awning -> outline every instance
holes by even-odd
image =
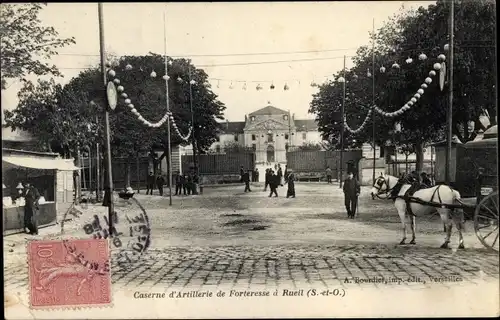
[[[50,170],[70,171],[79,170],[79,168],[74,165],[72,159],[53,158],[49,158],[30,156],[12,155],[7,156],[2,156],[2,161],[16,167],[22,167],[35,169]]]

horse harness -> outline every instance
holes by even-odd
[[[442,201],[439,190],[444,185],[438,185],[434,191],[429,202],[425,201],[421,199],[413,196],[414,192],[418,191],[419,189],[415,190],[411,187],[407,190],[403,196],[396,196],[401,198],[405,201],[406,205],[406,211],[411,215],[416,217],[416,215],[411,209],[411,203],[417,203],[422,205],[426,205],[436,207],[447,208],[453,210],[454,207],[446,204],[442,204]],[[439,202],[434,202],[436,194]]]

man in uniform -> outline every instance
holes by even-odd
[[[354,177],[353,172],[349,172],[347,178],[344,182],[343,188],[345,203],[346,211],[347,209],[348,218],[354,218],[356,213],[358,197],[360,193],[360,185],[358,181]]]
[[[327,183],[330,184],[332,183],[332,171],[329,166],[327,166],[326,171],[326,173]]]
[[[264,191],[267,191],[267,188],[270,182],[271,172],[270,174],[271,170],[271,168],[270,170],[269,168],[265,170],[265,186]]]
[[[277,189],[280,184],[279,178],[278,175],[275,174],[273,170],[271,170],[271,175],[269,179],[270,192],[269,197],[273,197],[272,196],[274,193],[275,197],[278,197],[277,190]]]
[[[155,182],[155,177],[153,173],[153,171],[150,171],[148,176],[147,177],[147,182],[146,180],[147,186],[147,188],[146,195],[151,194],[152,196]]]
[[[25,228],[29,230],[29,234],[34,235],[38,235],[38,230],[37,215],[39,208],[38,202],[40,198],[40,194],[38,190],[33,186],[31,186],[30,182],[25,182],[25,192],[24,196],[25,200],[24,213],[24,224]]]
[[[243,174],[243,182],[245,183],[245,187],[244,192],[251,192],[250,185],[250,171],[252,170],[248,169],[246,173]]]
[[[156,184],[159,191],[160,196],[163,196],[163,187],[165,183],[165,180],[162,174],[159,174],[157,178],[156,179]]]

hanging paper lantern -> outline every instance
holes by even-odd
[[[407,104],[406,103],[403,107],[403,109],[408,110],[410,109],[410,106]]]
[[[417,92],[419,94],[424,94],[424,89],[418,89]]]
[[[261,85],[259,83],[256,87],[257,92],[258,91],[262,89]]]
[[[413,97],[414,98],[409,99],[414,103],[418,102],[417,101],[417,99]]]
[[[229,89],[233,89],[234,87],[232,82],[231,81],[229,88]]]
[[[169,59],[168,64],[168,65],[172,66],[170,65],[173,65],[173,60]]]
[[[432,79],[429,77],[428,76],[425,80],[425,81],[427,84],[431,84],[432,83]]]
[[[138,112],[135,108],[131,108],[131,112],[135,115],[139,114],[138,113]]]
[[[435,63],[433,66],[434,69],[436,70],[440,70],[441,68],[441,64],[439,63]]]
[[[423,53],[422,52],[419,56],[419,60],[423,61],[427,59],[427,56]]]
[[[397,65],[396,61],[392,66],[393,69],[399,69],[400,67],[398,63]]]
[[[150,75],[151,78],[155,78],[157,75],[155,71],[153,70]]]
[[[138,118],[138,120],[143,121],[145,120],[142,115],[139,115]]]
[[[289,90],[289,86],[286,84],[285,83],[284,88],[285,92],[287,90]]]
[[[196,83],[196,81],[195,80],[191,80],[190,83],[191,85],[195,85]]]
[[[380,66],[380,71],[381,73],[385,73],[386,69],[383,65],[381,68]]]
[[[345,83],[345,79],[346,78],[340,77],[336,80],[340,83]]]
[[[274,84],[271,84],[270,88],[271,90],[275,89],[275,88]]]
[[[243,86],[243,90],[247,90],[247,86],[246,81]]]
[[[116,72],[115,71],[111,69],[111,70],[108,71],[109,76],[111,77],[115,77],[116,76]]]
[[[401,123],[397,122],[394,124],[394,128],[395,132],[400,132],[401,130]]]
[[[124,87],[120,85],[120,86],[117,87],[117,91],[119,92],[123,92],[124,91]]]
[[[162,78],[167,81],[171,78],[167,75],[164,75]]]
[[[418,93],[416,93],[414,96],[414,98],[418,99],[422,96]]]
[[[131,109],[134,109],[136,107],[131,103],[130,102],[127,106]]]
[[[132,70],[133,67],[131,66],[133,65],[127,64],[125,67],[126,70],[128,71]]]
[[[428,88],[428,85],[425,83],[424,82],[421,86],[422,89],[424,89]]]
[[[412,102],[411,100],[406,103],[406,104],[410,106],[413,106],[414,102],[413,104],[413,100]]]
[[[413,61],[414,60],[410,57],[409,57],[405,60],[407,64],[411,64]]]
[[[183,81],[183,80],[180,76],[177,78],[177,82],[182,83]]]
[[[444,54],[440,54],[439,56],[438,54],[438,58],[437,56],[438,60],[440,60],[442,62],[444,62],[446,60],[446,56]]]
[[[129,96],[127,94],[123,92],[121,95],[122,98],[126,98]]]
[[[131,100],[127,98],[127,100],[126,98],[124,102],[126,103],[124,104],[130,104],[131,102]]]
[[[449,50],[449,44],[445,44],[444,46],[444,50],[447,51]]]
[[[120,80],[119,79],[115,79],[112,81],[116,84],[120,84]]]

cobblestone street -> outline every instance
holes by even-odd
[[[174,206],[168,207],[168,198],[138,195],[139,200],[147,210],[151,226],[151,246],[137,261],[119,264],[112,259],[112,281],[115,289],[171,290],[184,287],[190,290],[223,287],[239,288],[276,287],[296,288],[313,287],[318,289],[360,287],[407,286],[418,289],[427,287],[438,282],[445,287],[463,284],[479,284],[485,281],[498,281],[499,259],[497,254],[487,251],[474,236],[472,227],[467,224],[465,238],[466,250],[444,250],[438,248],[444,236],[439,218],[417,218],[417,245],[399,246],[400,223],[391,202],[373,201],[367,197],[367,188],[361,194],[360,215],[354,220],[346,219],[342,206],[342,195],[338,187],[321,184],[299,184],[297,199],[268,198],[266,193],[256,191],[250,194],[239,193],[230,187],[209,188],[203,196],[174,198]],[[5,291],[24,292],[27,287],[27,266],[24,248],[24,234],[5,237]],[[68,236],[86,237],[83,232],[69,232],[71,224],[82,225],[80,220],[66,225]],[[100,206],[88,209],[91,215],[96,210],[107,210]],[[452,246],[456,248],[456,235],[452,234]]]

